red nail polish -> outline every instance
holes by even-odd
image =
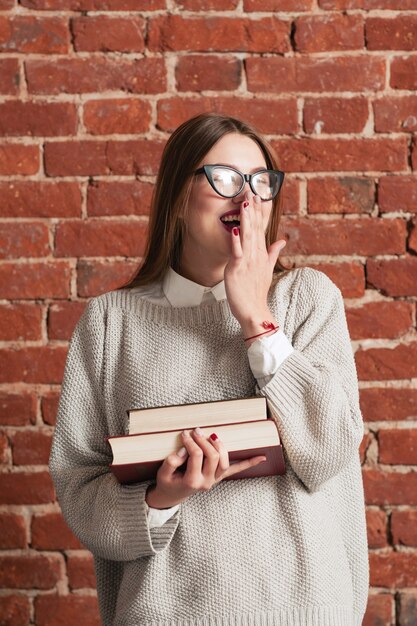
[[[214,433],[213,432],[210,436],[210,440],[211,439],[214,441],[218,439],[218,436]]]
[[[239,228],[237,227],[233,227],[232,231],[235,236],[239,234]]]
[[[245,201],[243,204],[243,208],[247,208],[245,207],[249,206],[249,202]]]

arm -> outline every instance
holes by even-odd
[[[94,297],[87,305],[71,337],[61,389],[56,428],[52,445],[49,468],[63,514],[69,527],[80,540],[92,553],[109,560],[126,561],[157,554],[168,546],[179,523],[179,513],[165,524],[163,529],[148,529],[145,498],[146,490],[152,481],[128,485],[120,485],[108,468],[112,460],[111,450],[105,438],[109,433],[104,402],[103,383],[103,360],[105,329],[105,313],[103,300]]]
[[[268,383],[256,389],[256,394],[265,396],[274,414],[285,451],[292,468],[308,490],[314,491],[345,468],[358,453],[363,436],[363,421],[359,405],[359,395],[356,369],[346,319],[342,294],[335,284],[322,272],[309,268],[302,268],[299,275],[296,299],[295,330],[292,340],[294,350],[281,364]]]

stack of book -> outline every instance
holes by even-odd
[[[285,474],[285,465],[282,447],[277,427],[265,398],[257,396],[246,398],[128,410],[129,424],[129,435],[107,437],[112,450],[113,460],[110,469],[120,483],[126,484],[156,479],[157,471],[167,456],[178,451],[183,445],[181,434],[184,429],[201,428],[206,439],[215,431],[228,451],[230,465],[237,462],[261,455],[266,456],[267,460],[223,479],[228,480]],[[178,471],[186,472],[187,456]]]

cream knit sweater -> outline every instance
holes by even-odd
[[[137,297],[126,288],[91,298],[72,335],[67,359],[49,468],[67,524],[94,555],[100,609],[104,626],[360,626],[366,608],[369,578],[364,500],[359,450],[364,430],[359,404],[357,378],[341,292],[325,274],[310,267],[284,271],[269,296],[269,307],[294,347],[267,385],[259,388],[250,369],[241,330],[225,299],[202,306],[168,308]],[[151,481],[121,487],[108,469],[112,456],[105,436],[127,433],[127,409],[251,396],[264,395],[275,412],[288,470],[284,476],[222,481],[208,491],[193,494],[163,526],[149,529],[144,494]]]

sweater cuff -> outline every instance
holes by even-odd
[[[149,556],[154,555],[165,550],[170,543],[178,526],[180,517],[180,507],[170,519],[161,527],[150,529],[148,523],[148,506],[145,500],[147,487],[154,481],[148,481],[136,484],[123,486],[120,501],[120,523],[125,543],[135,547],[134,551],[142,556]]]
[[[306,357],[298,350],[293,348],[292,352],[285,360],[271,379],[266,385],[256,391],[257,395],[267,396],[278,406],[286,406],[286,415],[290,414],[292,409],[299,405],[303,398],[305,393],[305,387],[311,383],[317,375],[316,370]]]

